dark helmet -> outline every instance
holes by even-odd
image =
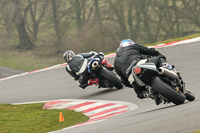
[[[75,56],[75,53],[71,50],[66,51],[63,55],[63,59],[64,58],[67,63],[71,57]]]

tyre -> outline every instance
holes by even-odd
[[[188,101],[194,101],[195,99],[195,98],[194,94],[189,91],[187,91],[186,98]]]
[[[113,72],[106,69],[101,69],[99,73],[100,76],[104,78],[110,82],[118,89],[124,88],[123,87],[123,86],[120,80]]]
[[[177,105],[182,104],[183,104],[185,100],[185,96],[184,95],[179,93],[172,88],[164,82],[158,77],[156,77],[152,80],[151,84],[151,87],[161,95],[168,100],[173,103]]]

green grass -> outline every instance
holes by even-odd
[[[80,123],[84,122],[88,120],[88,117],[80,113],[70,110],[60,110],[52,109],[48,110],[46,109],[42,109],[43,104],[45,103],[38,103],[34,104],[17,105],[5,104],[0,104],[0,133],[44,133],[46,132],[58,130],[67,127]],[[62,112],[64,117],[64,122],[59,122],[59,112]]]
[[[44,52],[41,52],[44,50],[33,49],[35,50],[29,51],[22,51],[15,49],[11,48],[3,49],[0,47],[0,66],[11,68],[17,70],[27,71],[31,71],[47,67],[58,64],[63,63],[64,63],[64,61],[62,57],[62,53],[61,55],[52,55],[52,53],[46,53],[46,56]]]

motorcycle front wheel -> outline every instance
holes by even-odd
[[[118,89],[124,88],[123,87],[123,86],[120,80],[113,72],[106,69],[101,69],[99,73],[100,76],[107,80],[112,84]]]
[[[158,77],[156,77],[152,80],[151,85],[151,87],[161,95],[168,100],[177,105],[182,104],[183,104],[185,100],[185,96],[182,94],[176,91],[163,81]]]

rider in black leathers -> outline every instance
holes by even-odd
[[[113,70],[115,68],[110,64],[109,64],[107,60],[104,58],[104,54],[101,52],[97,53],[97,52],[92,51],[89,53],[80,53],[76,55],[75,54],[72,50],[67,50],[63,55],[63,57],[67,63],[66,67],[66,71],[75,79],[73,80],[79,80],[78,83],[78,84],[81,89],[85,89],[88,85],[88,81],[90,78],[90,73],[88,72],[87,65],[87,59],[92,58],[90,57],[95,57],[100,59],[102,64],[109,70]],[[97,82],[99,81],[94,81],[94,83]]]
[[[144,87],[139,86],[135,83],[131,73],[132,68],[138,63],[151,62],[155,63],[156,66],[159,67],[166,63],[166,59],[164,55],[163,55],[154,48],[148,48],[139,44],[134,43],[133,41],[129,39],[126,39],[121,41],[120,46],[117,50],[116,52],[116,56],[114,62],[114,67],[117,74],[121,77],[121,81],[125,86],[133,88],[131,87],[133,87],[136,93],[138,98],[142,99],[146,97],[147,97]],[[147,59],[143,58],[143,55],[155,56]]]

